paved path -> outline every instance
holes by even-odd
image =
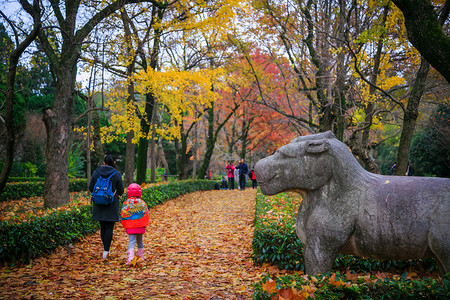
[[[252,293],[251,285],[260,278],[262,271],[254,266],[250,257],[253,228],[255,189],[246,190],[197,192],[182,196],[150,210],[150,224],[144,237],[147,258],[146,262],[136,268],[125,266],[128,238],[120,224],[116,227],[111,258],[105,261],[100,258],[102,248],[98,234],[87,237],[68,251],[62,248],[48,257],[33,260],[30,265],[11,269],[1,267],[0,282],[0,299],[34,298],[39,299],[68,298],[139,299],[251,299]]]

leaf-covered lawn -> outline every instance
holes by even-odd
[[[65,205],[55,209],[44,209],[43,205],[44,201],[42,197],[37,196],[33,197],[15,200],[11,200],[5,201],[0,202],[0,221],[7,221],[11,223],[19,223],[30,220],[36,217],[46,215],[53,211],[60,210],[66,210],[70,209],[75,206],[83,205],[87,205],[90,201],[88,192],[70,192],[70,202]]]
[[[33,260],[30,265],[12,268],[2,267],[0,273],[0,295],[6,299],[29,298],[48,299],[59,298],[154,299],[220,299],[251,299],[253,291],[251,285],[260,279],[264,275],[264,269],[254,266],[251,257],[251,248],[253,229],[255,190],[248,189],[244,191],[218,191],[198,192],[182,196],[150,210],[150,224],[144,237],[147,261],[135,268],[126,265],[128,237],[121,225],[117,223],[110,259],[105,261],[100,258],[103,249],[98,234],[85,238],[83,242],[74,245],[70,248],[61,248],[50,256]]]

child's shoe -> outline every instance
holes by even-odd
[[[129,249],[128,252],[128,257],[126,265],[130,264],[131,262],[134,258],[134,249]]]
[[[102,259],[103,258],[104,259],[108,259],[110,255],[110,251],[103,251]]]
[[[144,248],[138,248],[138,256],[142,259],[140,260],[145,261],[144,252]]]

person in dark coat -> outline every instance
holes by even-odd
[[[109,205],[99,205],[93,204],[92,213],[92,219],[100,222],[101,232],[101,239],[104,247],[103,258],[105,259],[109,257],[115,222],[120,222],[119,196],[123,196],[124,190],[121,173],[117,169],[115,159],[110,155],[106,155],[104,159],[104,164],[95,170],[91,178],[89,186],[89,191],[92,193],[96,182],[99,176],[106,178],[111,175],[116,170],[116,174],[111,177],[112,188],[115,193],[113,203]]]
[[[247,165],[244,160],[242,158],[239,164],[236,168],[237,169],[239,169],[239,180],[240,188],[241,190],[245,190],[247,179],[247,175],[249,170]]]

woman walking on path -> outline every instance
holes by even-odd
[[[124,193],[124,189],[121,175],[119,171],[117,171],[115,159],[110,155],[106,155],[104,159],[104,164],[95,170],[91,178],[89,186],[89,191],[92,193],[96,182],[99,177],[106,178],[115,172],[116,172],[111,178],[112,188],[114,195],[114,201],[109,205],[99,205],[93,204],[92,213],[92,218],[100,222],[100,228],[101,226],[100,234],[104,249],[102,257],[105,259],[110,256],[110,248],[112,240],[115,221],[116,222],[120,221],[119,197]]]
[[[141,187],[135,183],[131,183],[127,189],[127,198],[121,210],[121,221],[124,228],[126,228],[126,232],[129,237],[127,266],[134,259],[135,245],[137,241],[138,252],[137,253],[139,258],[143,261],[145,260],[144,253],[143,235],[145,232],[145,228],[149,223],[149,214],[147,204],[141,198]]]
[[[226,166],[227,171],[228,169],[228,189],[230,190],[234,190],[234,172],[235,168],[232,162],[230,160]]]

